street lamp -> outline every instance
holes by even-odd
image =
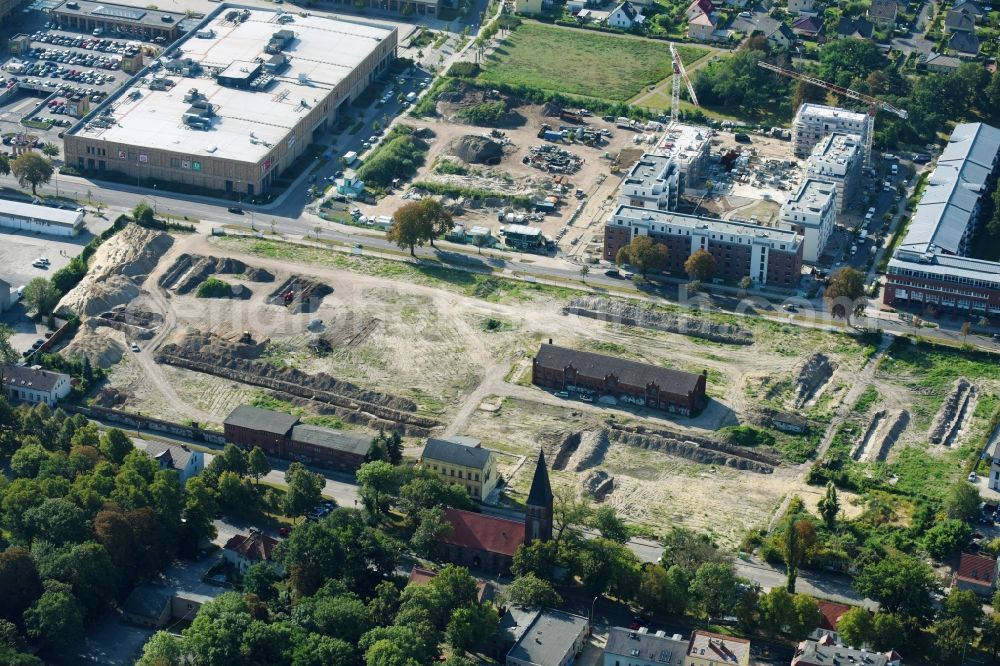
[[[599,595],[594,597],[591,606],[590,612],[588,620],[589,627],[589,631],[592,635],[593,631],[593,624],[594,610],[596,603],[599,599]]]
[[[153,204],[154,216],[156,215],[157,209],[156,195],[157,185],[154,183],[152,186],[153,193],[152,196]]]

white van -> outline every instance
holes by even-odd
[[[892,164],[891,167],[891,174],[895,177],[898,173],[898,164]]]
[[[866,241],[868,233],[867,230],[862,230],[859,235],[859,241],[860,243],[864,243]]]

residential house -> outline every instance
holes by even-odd
[[[641,25],[646,19],[633,4],[629,0],[625,0],[614,9],[608,16],[606,20],[608,25],[626,30],[630,30],[634,27]]]
[[[815,0],[788,0],[787,7],[788,13],[795,15],[816,15],[816,11],[814,5]]]
[[[121,607],[124,619],[134,625],[158,629],[175,620],[191,621],[203,605],[212,599],[212,597],[185,591],[174,591],[161,585],[149,584],[142,584],[133,589]]]
[[[34,404],[43,403],[49,406],[55,406],[59,400],[67,396],[71,389],[71,381],[69,375],[45,370],[38,366],[21,366],[3,363],[0,367],[0,380],[4,392],[9,400],[13,402],[21,401]]]
[[[710,14],[699,14],[688,22],[688,35],[690,39],[705,41],[712,41],[714,38],[714,33],[716,29],[716,23]]]
[[[898,10],[897,0],[872,0],[871,4],[868,10],[867,15],[868,19],[873,22],[877,27],[888,28],[894,27]]]
[[[223,548],[224,559],[230,563],[242,574],[253,564],[260,562],[267,562],[280,572],[281,566],[274,560],[273,551],[279,541],[264,534],[258,530],[252,529],[249,535],[238,534],[229,539]]]
[[[973,0],[959,0],[951,5],[951,11],[962,11],[971,14],[974,18],[977,24],[982,22],[986,15],[985,10],[978,3]]]
[[[783,22],[779,22],[771,32],[766,35],[767,41],[773,48],[784,49],[789,49],[796,42],[796,36],[788,25]]]
[[[817,640],[807,640],[800,642],[791,662],[791,666],[831,666],[831,664],[856,664],[868,666],[901,666],[901,657],[894,651],[882,653],[848,647],[840,644],[830,636],[825,636]]]
[[[840,19],[835,32],[837,36],[843,38],[866,39],[871,39],[874,34],[875,25],[869,20],[862,18],[847,18],[845,17]]]
[[[932,53],[920,56],[924,63],[928,72],[948,74],[957,70],[961,64],[961,60],[958,57],[940,53]]]
[[[852,608],[848,605],[817,599],[817,604],[821,614],[819,626],[810,634],[811,638],[819,639],[828,636],[834,640],[839,642],[839,636],[836,630],[840,618]]]
[[[426,585],[439,574],[434,571],[417,567],[413,567],[407,581],[407,586],[413,585],[418,586]],[[476,579],[477,596],[476,599],[478,604],[494,600],[495,596],[495,588],[491,582],[479,579]]]
[[[955,10],[949,10],[946,15],[944,25],[945,32],[949,34],[960,33],[974,33],[976,21],[974,15],[967,11]]]
[[[445,518],[451,524],[451,529],[437,538],[438,551],[442,559],[468,567],[496,572],[508,571],[518,546],[536,541],[548,541],[552,538],[553,516],[553,497],[544,456],[541,452],[536,463],[534,474],[525,505],[525,518],[521,521],[451,508],[445,509]]]
[[[817,262],[825,251],[827,243],[833,231],[837,212],[836,185],[832,183],[818,180],[806,179],[801,185],[795,195],[791,196],[781,207],[779,220],[782,227],[790,229],[803,236],[804,241],[803,260],[811,262]]]
[[[483,447],[479,441],[472,438],[462,437],[453,437],[448,439],[428,438],[420,459],[423,466],[441,476],[449,483],[454,483],[464,487],[470,496],[481,502],[486,499],[496,486],[498,479],[494,454],[492,450]]]
[[[185,484],[187,480],[199,474],[204,468],[204,456],[202,452],[190,449],[187,445],[175,445],[153,440],[144,443],[144,450],[147,455],[157,461],[161,469],[172,469],[178,472],[181,485]]]
[[[542,13],[542,0],[515,0],[515,14],[536,15]]]
[[[590,631],[588,618],[556,610],[547,609],[537,613],[508,652],[505,659],[506,666],[567,666],[574,663],[586,644]]]
[[[650,635],[645,627],[635,630],[618,627],[611,627],[608,636],[603,655],[603,666],[683,666],[687,653],[688,641],[682,639],[678,633],[668,638],[663,630]]]
[[[796,35],[803,37],[814,39],[820,36],[822,32],[824,23],[823,19],[817,16],[801,16],[793,22],[792,28],[792,32]]]
[[[998,561],[993,558],[977,554],[963,553],[960,558],[959,565],[953,577],[952,587],[961,590],[971,590],[985,597],[991,597],[996,588],[996,584],[998,572]]]
[[[685,663],[688,666],[749,666],[750,656],[750,640],[739,638],[699,630],[693,632],[689,641]]]
[[[568,0],[566,3],[566,10],[575,15],[586,7],[586,0]]]
[[[685,13],[686,20],[690,21],[700,14],[711,15],[714,9],[711,0],[693,0],[686,10]]]
[[[980,44],[978,36],[973,32],[955,32],[951,34],[949,41],[949,48],[955,51],[961,55],[973,56],[978,54]]]

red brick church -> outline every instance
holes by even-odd
[[[475,569],[494,572],[504,572],[509,570],[518,546],[536,541],[547,541],[552,538],[553,522],[553,496],[543,452],[539,453],[526,505],[525,519],[520,521],[451,508],[445,509],[445,514],[452,527],[451,533],[438,537],[439,554],[447,561]]]

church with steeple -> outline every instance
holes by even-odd
[[[515,552],[520,545],[538,541],[547,541],[552,538],[553,526],[553,496],[544,455],[541,451],[537,459],[525,507],[525,517],[522,521],[451,508],[445,509],[445,515],[452,529],[438,537],[438,551],[441,557],[447,561],[474,569],[498,573],[509,571]]]

